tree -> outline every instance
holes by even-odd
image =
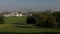
[[[57,21],[56,23],[56,17],[52,15],[54,14],[47,12],[49,13],[42,12],[44,13],[37,13],[33,15],[33,16],[37,18],[37,25],[43,27],[55,27],[53,28],[57,27],[58,23]]]
[[[4,16],[2,15],[0,15],[0,24],[4,24]]]
[[[55,15],[56,20],[58,23],[58,27],[60,27],[60,11],[56,11],[58,12],[54,12],[53,15],[54,17]]]
[[[32,16],[28,16],[27,19],[26,23],[27,21],[27,24],[36,24],[36,19]]]

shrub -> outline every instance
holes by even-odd
[[[26,20],[28,21],[26,21],[28,25],[29,24],[36,24],[36,19],[32,16],[28,16]]]

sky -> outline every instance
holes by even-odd
[[[31,9],[29,8],[36,9],[49,9],[60,10],[60,0],[0,0],[0,10],[4,10],[11,9],[20,9],[24,8]]]

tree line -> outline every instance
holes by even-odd
[[[53,28],[60,27],[60,11],[55,11],[57,12],[42,12],[36,13],[32,13],[32,16],[30,17],[34,17],[36,19],[34,23],[34,25],[35,23],[37,27],[48,27]],[[30,21],[30,23],[31,23],[31,22]]]

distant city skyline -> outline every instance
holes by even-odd
[[[15,9],[22,9],[26,8],[27,9],[32,9],[30,8],[35,9],[44,9],[42,10],[47,9],[51,9],[56,10],[60,10],[60,0],[0,0],[0,10],[4,10]]]

